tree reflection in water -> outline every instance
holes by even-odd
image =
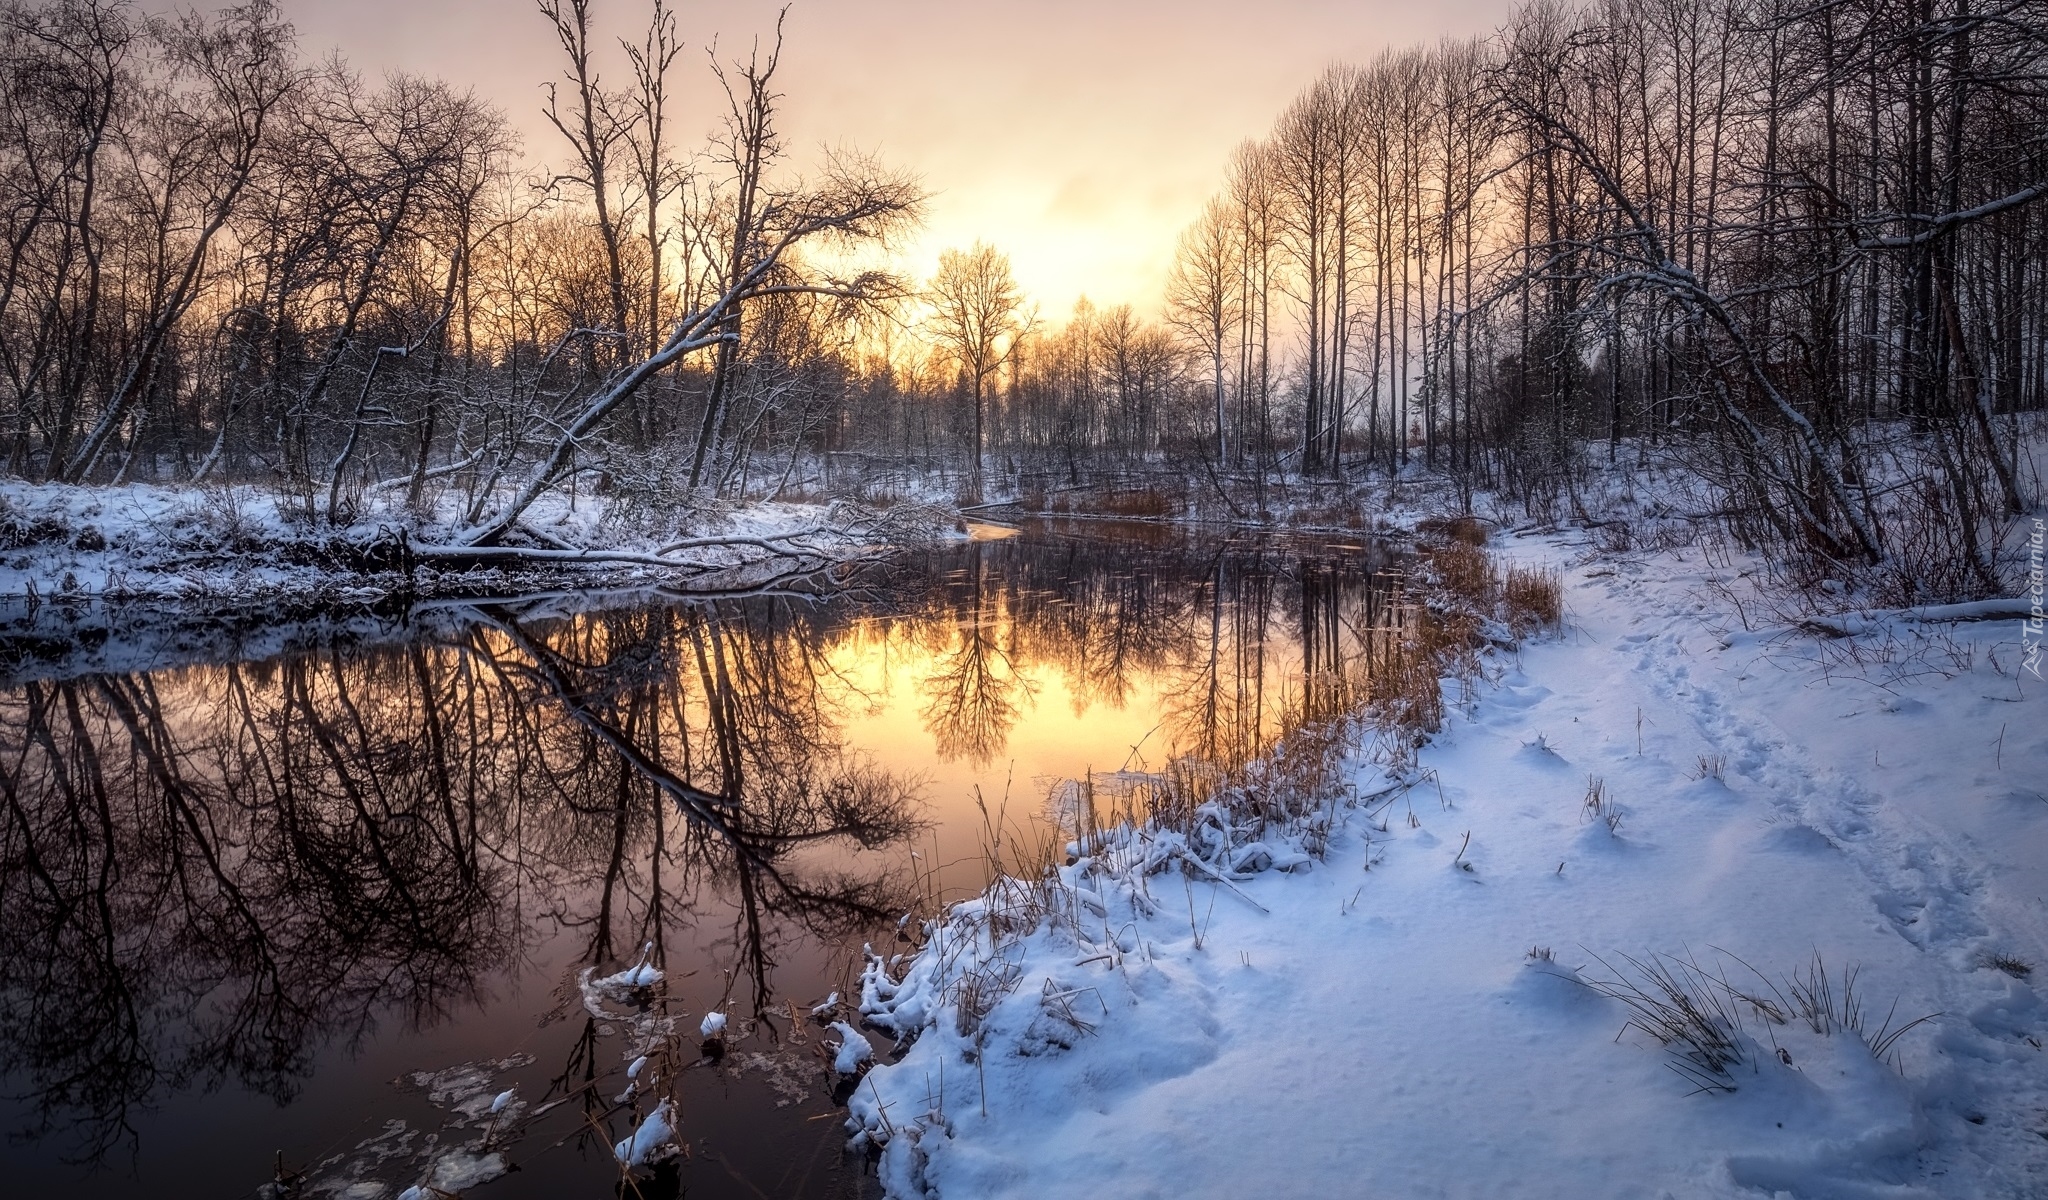
[[[1150,752],[1241,764],[1264,750],[1286,707],[1313,706],[1355,670],[1393,618],[1392,580],[1378,554],[1274,544],[1147,542],[1038,535],[910,555],[870,581],[864,597],[817,603],[789,597],[654,603],[610,611],[552,612],[543,603],[482,606],[424,623],[407,644],[260,661],[21,683],[0,695],[0,1067],[34,1119],[24,1132],[50,1154],[91,1161],[134,1146],[146,1115],[173,1094],[228,1085],[286,1102],[298,1094],[323,1047],[368,1047],[391,1030],[456,1025],[524,962],[573,960],[551,1018],[581,1022],[547,1076],[565,1134],[603,1158],[632,1116],[620,1104],[622,1048],[569,982],[582,968],[610,971],[650,946],[654,966],[720,978],[747,1044],[772,1047],[791,1033],[791,999],[813,1004],[828,981],[812,973],[780,995],[776,964],[799,946],[853,948],[912,909],[907,847],[926,815],[913,752],[851,743],[848,719],[882,702],[858,680],[880,678],[903,692],[939,761],[994,762],[1056,677],[1077,712],[1156,699]],[[689,929],[713,962],[668,963]],[[683,1011],[660,988],[639,1009],[647,1020]]]
[[[952,623],[956,634],[952,644],[941,649],[921,686],[927,700],[921,714],[941,759],[963,759],[981,766],[991,761],[1006,745],[1009,735],[1022,714],[1018,694],[1031,691],[1029,680],[1020,675],[1013,657],[1015,624],[1004,616],[989,580],[984,542],[975,541],[965,549],[966,564],[947,577],[965,579],[965,594],[959,598]]]
[[[482,984],[554,928],[576,931],[585,963],[602,966],[651,941],[659,963],[671,921],[730,911],[736,921],[734,958],[757,1016],[767,1017],[777,942],[796,933],[834,942],[906,907],[896,876],[801,860],[799,846],[836,839],[881,847],[917,828],[917,788],[836,744],[798,609],[658,608],[533,623],[506,609],[482,611],[460,637],[378,652],[22,685],[0,716],[0,1050],[13,1088],[33,1095],[37,1139],[66,1135],[72,1155],[95,1159],[134,1136],[134,1109],[174,1090],[232,1083],[286,1102],[297,1092],[317,1045],[369,1037],[385,1019],[426,1026],[480,1001]]]

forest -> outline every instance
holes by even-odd
[[[393,73],[378,81],[300,44],[273,3],[156,17],[104,0],[8,0],[0,26],[7,81],[0,147],[0,399],[8,472],[31,482],[259,485],[306,525],[343,528],[374,514],[410,514],[470,546],[504,542],[540,496],[577,488],[628,507],[688,510],[709,500],[836,495],[1025,504],[1105,487],[1125,511],[1224,509],[1235,519],[1273,519],[1272,485],[1318,488],[1418,472],[1512,498],[1533,515],[1590,520],[1579,492],[1588,469],[1622,457],[1676,464],[1708,490],[1696,508],[1801,577],[1855,574],[1901,604],[1998,594],[2005,534],[2038,482],[2023,451],[2048,393],[2048,14],[2038,2],[1639,0],[1525,4],[1499,32],[1331,66],[1217,169],[1216,193],[1184,232],[1159,302],[1041,313],[998,246],[957,247],[921,280],[893,252],[919,219],[928,184],[857,152],[797,163],[778,126],[780,28],[711,62],[726,110],[682,113],[673,98],[694,16],[654,0],[641,36],[611,44],[593,32],[592,0],[544,0],[530,20],[560,51],[544,97],[554,144],[521,149],[506,115],[442,81]],[[716,135],[693,146],[678,132],[714,121]]]

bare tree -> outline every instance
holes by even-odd
[[[658,349],[659,330],[652,318],[664,308],[662,267],[666,241],[661,221],[662,206],[682,185],[677,166],[670,158],[666,140],[669,71],[684,45],[679,38],[676,19],[663,0],[654,0],[647,32],[641,46],[623,43],[633,67],[635,87],[630,99],[634,122],[627,131],[627,143],[633,155],[641,198],[648,254],[646,354]]]
[[[96,421],[74,449],[69,444],[71,403],[52,429],[49,456],[52,475],[68,482],[80,482],[93,470],[105,448],[126,423],[157,372],[167,342],[184,315],[202,295],[214,240],[231,218],[267,147],[272,115],[301,79],[290,63],[287,29],[270,0],[254,0],[245,7],[227,10],[213,23],[190,12],[160,34],[171,78],[146,132],[154,188],[155,236],[165,267],[155,281],[140,333]],[[179,236],[188,220],[194,232]]]
[[[1211,198],[1194,224],[1181,234],[1166,287],[1168,319],[1210,364],[1215,454],[1219,463],[1228,462],[1225,362],[1230,337],[1242,318],[1239,289],[1242,249],[1232,211],[1221,198]]]
[[[927,288],[927,301],[931,308],[929,327],[935,341],[958,368],[968,387],[972,419],[970,489],[976,500],[984,493],[984,418],[989,380],[1010,360],[1032,320],[1023,313],[1023,295],[1013,277],[1008,258],[993,247],[977,242],[968,250],[949,249],[941,253],[937,270]]]
[[[884,242],[916,218],[924,197],[916,184],[859,159],[835,162],[820,183],[799,191],[780,192],[765,198],[755,227],[762,236],[761,249],[750,266],[705,304],[678,317],[657,352],[615,373],[592,394],[561,411],[532,413],[528,427],[559,430],[504,500],[479,516],[458,537],[465,546],[491,545],[510,531],[527,509],[567,476],[578,447],[599,432],[607,418],[656,375],[696,351],[734,340],[734,316],[749,303],[776,296],[802,293],[829,297],[851,307],[899,298],[903,291],[891,275],[870,270],[848,279],[802,269],[795,251],[811,242]]]
[[[568,63],[564,79],[570,90],[565,103],[558,81],[548,81],[544,116],[570,144],[580,173],[568,178],[582,185],[589,198],[593,219],[605,253],[609,287],[611,332],[621,338],[629,332],[629,310],[624,268],[622,213],[615,193],[614,156],[621,142],[628,139],[631,118],[620,111],[627,102],[604,89],[593,58],[589,0],[537,0],[540,13],[550,21]]]
[[[713,286],[726,287],[756,267],[766,250],[764,219],[774,199],[767,189],[767,175],[784,151],[774,118],[778,96],[772,83],[779,64],[785,10],[778,14],[774,42],[764,59],[757,41],[747,61],[728,70],[713,59],[713,70],[728,100],[725,127],[714,152],[728,176],[729,195],[719,209],[726,226],[723,239],[713,238]],[[717,349],[710,392],[692,458],[689,485],[694,490],[703,481],[704,467],[715,446],[726,416],[726,402],[745,313],[737,305],[724,315],[728,327]]]

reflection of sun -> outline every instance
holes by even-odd
[[[1231,771],[1269,750],[1286,729],[1366,687],[1366,627],[1377,622],[1371,583],[1349,588],[1326,568],[1303,568],[1300,579],[1219,574],[1195,586],[1157,587],[1139,567],[1109,570],[1041,591],[1024,571],[1004,577],[986,560],[1007,550],[977,543],[923,606],[896,616],[871,618],[828,638],[818,650],[823,707],[841,721],[840,735],[892,774],[921,778],[933,821],[925,862],[956,868],[940,885],[972,892],[985,882],[985,825],[977,801],[1002,823],[1006,847],[1057,837],[1046,800],[1060,782],[1127,771],[1158,773],[1183,754]]]
[[[977,786],[993,809],[1007,792],[1009,812],[1018,820],[1039,811],[1046,792],[1056,780],[1122,768],[1135,745],[1157,766],[1160,748],[1146,739],[1157,724],[1162,698],[1149,677],[1128,691],[1121,705],[1092,700],[1059,662],[1014,654],[996,669],[1014,678],[1015,719],[985,763],[944,755],[928,714],[931,684],[960,649],[965,635],[957,629],[946,642],[933,647],[912,637],[907,626],[875,622],[833,644],[825,653],[832,706],[848,713],[844,730],[848,743],[861,746],[883,768],[928,779],[926,793],[943,828],[971,830],[970,815]],[[1013,645],[1014,623],[1004,617],[982,634],[1006,649]],[[952,858],[972,853],[972,839],[963,831],[961,845],[943,850]]]

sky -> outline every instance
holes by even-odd
[[[926,275],[942,249],[984,240],[1010,255],[1017,278],[1049,318],[1063,316],[1083,293],[1099,304],[1129,303],[1153,312],[1178,233],[1219,185],[1228,154],[1239,141],[1264,134],[1282,107],[1324,66],[1453,35],[1488,34],[1506,18],[1510,0],[1036,0],[998,5],[962,0],[797,0],[789,6],[781,71],[785,132],[796,164],[836,145],[862,149],[918,176],[933,194],[925,228],[906,249],[905,269]],[[542,84],[560,68],[554,37],[530,0],[281,0],[309,57],[334,48],[366,76],[397,68],[472,87],[507,113],[534,160],[560,159],[566,147],[541,118]],[[714,129],[719,109],[704,55],[714,38],[726,58],[772,30],[778,2],[681,0],[683,97],[672,117],[681,149]],[[616,36],[644,31],[646,0],[593,0],[602,29]],[[619,86],[629,79],[623,54],[608,40],[604,79]]]

